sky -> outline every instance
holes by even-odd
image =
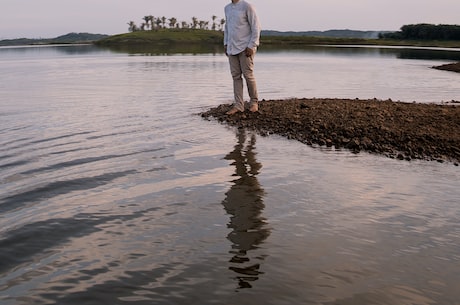
[[[191,21],[192,16],[202,20],[210,21],[213,14],[220,19],[224,18],[223,7],[231,0],[35,0],[0,0],[0,39],[25,38],[51,38],[72,32],[85,32],[111,35],[128,32],[128,22],[133,21],[139,25],[144,16],[151,15],[157,17],[164,16],[168,18],[174,17],[181,21]],[[246,0],[255,6],[264,30],[303,31],[339,29],[364,30],[376,31],[380,30],[397,31],[402,25],[420,23],[443,24],[460,24],[460,0]]]

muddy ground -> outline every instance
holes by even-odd
[[[221,105],[200,114],[204,119],[215,120],[235,127],[252,129],[263,135],[277,134],[313,146],[317,145],[351,150],[356,153],[363,151],[384,155],[391,158],[397,158],[403,160],[421,159],[426,160],[435,160],[439,162],[451,162],[457,166],[460,162],[460,103],[453,101],[447,104],[427,104],[394,102],[390,100],[383,101],[379,100],[317,99],[265,100],[259,103],[259,112],[253,113],[247,111],[230,116],[225,114],[232,105]]]

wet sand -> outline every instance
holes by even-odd
[[[460,105],[457,100],[447,104],[429,104],[394,102],[390,100],[314,99],[262,100],[259,105],[259,112],[253,113],[247,111],[230,116],[225,114],[232,105],[221,105],[200,114],[205,119],[214,119],[222,123],[241,128],[249,128],[257,131],[263,136],[275,134],[313,146],[324,146],[339,149],[347,149],[357,153],[364,151],[409,161],[414,159],[433,160],[440,162],[451,162],[457,166],[460,162]]]

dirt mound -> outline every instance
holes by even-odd
[[[200,114],[203,118],[212,119],[234,126],[256,130],[262,135],[277,134],[310,145],[316,145],[348,149],[357,153],[361,151],[382,154],[389,157],[407,160],[415,159],[436,160],[440,162],[449,161],[457,165],[460,161],[460,107],[454,104],[426,104],[373,100],[323,99],[291,99],[287,100],[273,100],[259,102],[259,113],[244,112],[229,116],[224,113],[230,109],[231,105],[221,105]]]

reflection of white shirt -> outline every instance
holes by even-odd
[[[260,31],[261,31],[259,21],[254,8],[252,5],[243,0],[241,0],[236,3],[231,3],[225,6],[225,12],[226,20],[224,32],[224,43],[227,47],[227,54],[234,55],[241,53],[247,48],[255,48],[259,45]]]

